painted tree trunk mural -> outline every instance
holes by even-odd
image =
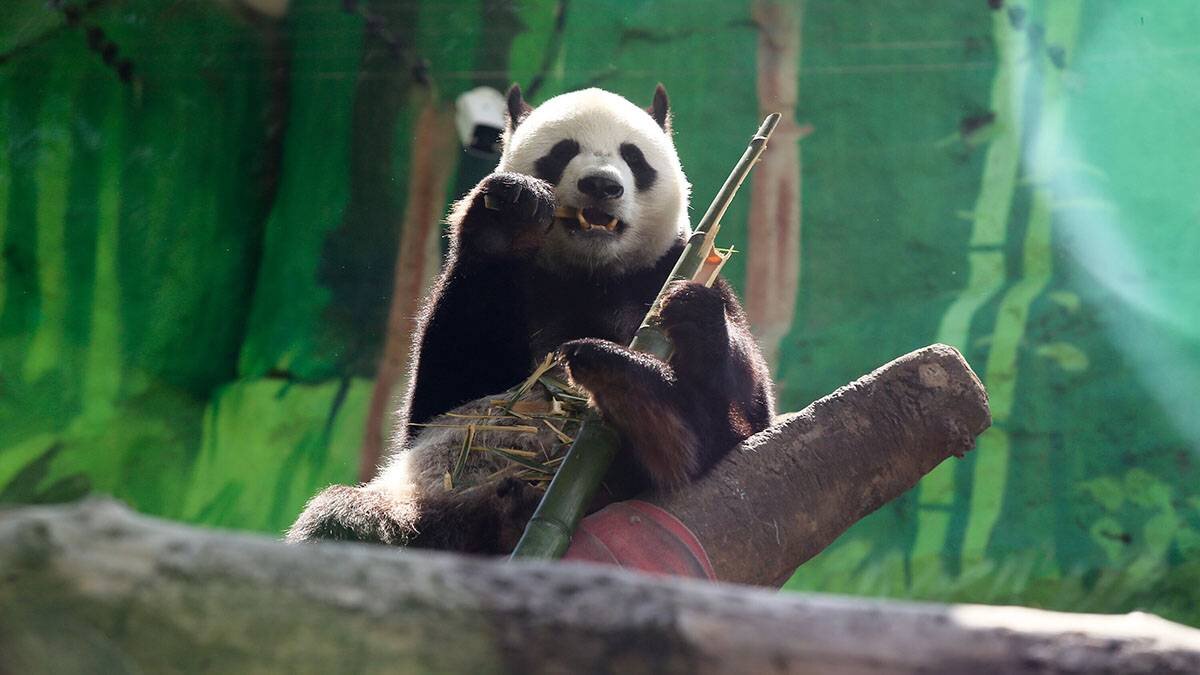
[[[990,393],[995,417],[1000,422],[991,436],[981,439],[980,447],[986,451],[976,458],[971,491],[972,506],[962,547],[962,563],[968,565],[980,562],[999,518],[1006,485],[996,477],[1009,475],[1010,442],[1007,430],[1015,402],[1019,359],[1030,352],[1027,335],[1027,321],[1032,303],[1046,288],[1051,276],[1053,258],[1051,231],[1054,217],[1062,217],[1062,206],[1054,204],[1066,197],[1054,189],[1054,174],[1064,168],[1059,160],[1065,135],[1065,117],[1068,94],[1060,70],[1055,68],[1050,53],[1036,54],[1040,66],[1041,106],[1037,127],[1027,151],[1030,157],[1026,174],[1032,190],[1032,204],[1022,243],[1021,278],[1007,290],[1001,299],[983,378]],[[1072,58],[1080,23],[1082,0],[1067,0],[1048,4],[1045,27],[1045,43],[1058,49],[1061,59]]]
[[[1004,245],[1021,162],[1026,90],[1031,63],[1028,42],[1023,34],[1012,27],[1009,17],[1002,11],[992,15],[992,35],[998,50],[999,60],[991,89],[990,107],[995,134],[986,151],[979,192],[973,211],[963,215],[971,223],[966,284],[943,315],[938,328],[938,340],[969,353],[969,334],[975,314],[1003,288],[1006,274]],[[946,542],[955,495],[955,470],[941,466],[929,474],[919,486],[919,520],[912,555],[913,559],[940,558]]]
[[[358,479],[368,482],[374,475],[394,419],[397,395],[406,388],[410,362],[411,341],[421,303],[440,268],[441,258],[440,240],[447,187],[456,164],[458,145],[452,109],[438,102],[436,92],[425,94],[413,131],[415,141],[408,170],[408,199],[403,221],[382,357],[377,371],[367,415]]]
[[[980,438],[980,453],[972,458],[973,474],[956,477],[954,471],[942,466],[921,484],[921,517],[913,558],[936,553],[941,561],[955,554],[949,568],[956,571],[980,562],[1000,514],[1009,469],[1010,445],[1007,427],[1015,398],[1019,357],[1027,352],[1025,326],[1031,303],[1047,288],[1052,264],[1051,233],[1054,198],[1049,174],[1057,170],[1067,94],[1061,71],[1054,67],[1045,45],[1052,45],[1064,59],[1072,57],[1082,9],[1077,0],[1048,5],[1043,42],[1030,40],[1026,31],[1014,28],[1011,16],[998,12],[993,19],[996,43],[1003,48],[1002,64],[994,80],[992,101],[998,133],[989,149],[980,194],[973,214],[969,275],[966,287],[942,318],[939,339],[965,349],[972,319],[980,307],[997,295],[1005,283],[1004,242],[1018,236],[1020,277],[999,297],[992,336],[988,342],[986,366],[982,376],[991,398],[995,425]],[[1013,198],[1021,171],[1032,192],[1032,204],[1027,223],[1011,223]],[[949,513],[966,494],[970,513],[960,532],[952,538]],[[956,490],[955,482],[965,480],[965,488]],[[1036,102],[1032,110],[1026,108],[1027,98]]]
[[[762,116],[779,111],[782,120],[753,174],[749,218],[745,310],[765,356],[774,370],[778,362],[780,343],[791,327],[800,283],[801,195],[801,166],[799,142],[808,132],[794,121],[798,94],[801,25],[804,3],[757,0],[753,6],[753,16],[759,32],[757,76],[756,80],[759,108]]]

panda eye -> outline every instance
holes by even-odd
[[[625,143],[620,146],[620,153],[622,157],[629,166],[633,174],[637,190],[644,191],[653,185],[657,176],[656,170],[650,166],[641,150],[635,144]]]
[[[576,141],[568,139],[557,142],[547,154],[537,160],[534,165],[536,176],[555,185],[559,182],[567,165],[580,151],[580,146]]]

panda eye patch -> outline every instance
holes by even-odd
[[[620,155],[629,166],[633,174],[637,190],[644,191],[653,185],[657,176],[656,170],[650,166],[641,150],[635,144],[625,143],[620,146]]]
[[[534,167],[537,177],[556,185],[561,179],[567,164],[580,152],[580,146],[576,141],[568,139],[557,142],[546,155],[536,160]]]

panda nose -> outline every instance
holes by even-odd
[[[621,197],[624,190],[620,182],[606,176],[600,175],[591,175],[580,179],[577,184],[579,190],[583,193],[598,200],[609,199],[615,199]]]

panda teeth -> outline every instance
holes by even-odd
[[[556,217],[573,220],[578,223],[580,231],[590,231],[594,228],[601,228],[610,233],[615,233],[620,222],[618,217],[604,214],[610,218],[607,222],[597,223],[591,222],[585,214],[586,209],[578,209],[570,210],[564,207],[560,207],[556,212]],[[592,213],[594,218],[596,213]]]

